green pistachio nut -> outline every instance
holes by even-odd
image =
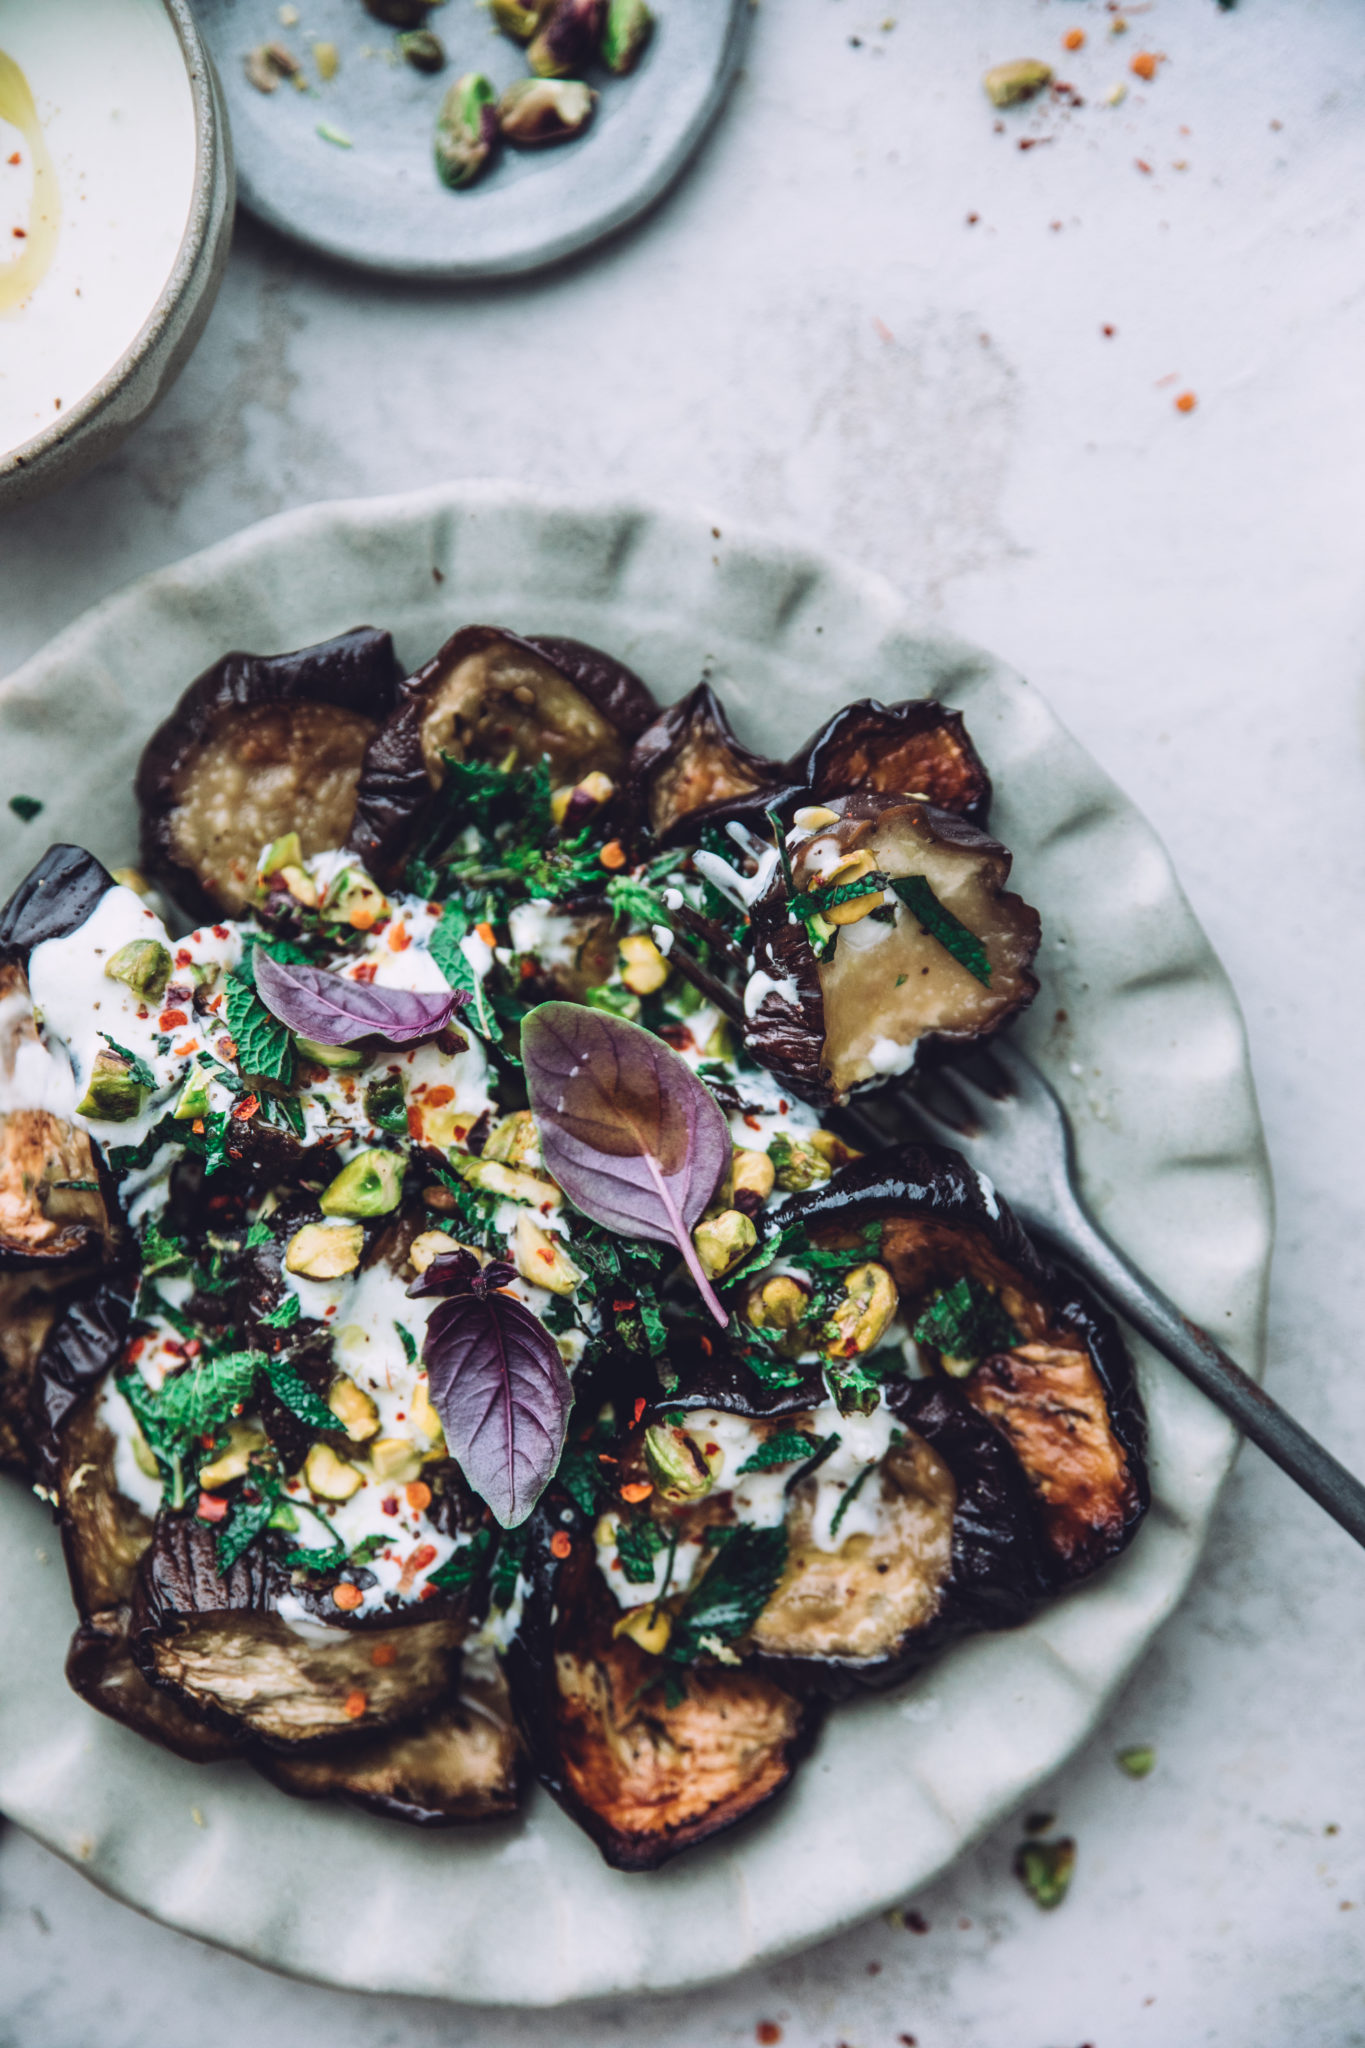
[[[709,1278],[716,1278],[757,1245],[757,1231],[751,1219],[738,1210],[729,1209],[702,1220],[691,1235],[703,1269]]]
[[[307,1059],[330,1069],[352,1069],[363,1065],[367,1055],[357,1046],[329,1045],[295,1035],[295,1043],[300,1054]]]
[[[297,832],[289,832],[268,845],[262,855],[258,867],[258,874],[263,879],[271,876],[288,867],[301,868],[303,857],[300,838]]]
[[[360,868],[348,868],[335,878],[326,893],[320,914],[325,922],[347,923],[360,930],[365,930],[390,913],[391,906],[383,893]]]
[[[391,1213],[400,1203],[405,1164],[402,1154],[372,1148],[360,1153],[347,1164],[320,1197],[319,1205],[325,1215],[361,1218],[372,1218]]]
[[[585,131],[592,119],[597,95],[581,82],[543,76],[515,81],[504,93],[498,105],[498,123],[504,138],[514,147],[522,149],[542,148],[570,141]],[[652,987],[658,987],[667,974],[667,968],[648,937],[622,941],[623,947],[648,947],[664,970]],[[625,975],[627,986],[639,993],[649,993]]]
[[[317,1280],[329,1280],[342,1277],[358,1267],[364,1250],[363,1226],[357,1222],[337,1225],[304,1224],[291,1238],[286,1248],[284,1262],[286,1270],[294,1274]]]
[[[173,964],[171,955],[165,946],[152,939],[133,940],[117,950],[106,964],[105,973],[108,978],[122,983],[139,996],[149,1001],[158,1000],[168,984]]]
[[[364,1112],[370,1123],[398,1135],[407,1134],[407,1115],[402,1076],[389,1071],[376,1076],[366,1084],[363,1099]]]
[[[141,1113],[145,1091],[134,1078],[129,1063],[111,1051],[102,1050],[95,1057],[85,1094],[77,1106],[77,1114],[93,1119],[114,1122],[129,1122]]]
[[[713,1483],[712,1474],[700,1448],[685,1430],[654,1425],[645,1430],[644,1455],[650,1475],[663,1497],[670,1502],[691,1502],[705,1497]]]
[[[644,0],[609,0],[600,53],[606,66],[616,76],[626,75],[636,67],[653,32],[654,17]]]
[[[533,1115],[528,1109],[503,1117],[494,1128],[482,1152],[482,1158],[502,1162],[509,1165],[539,1168],[544,1164],[538,1132]]]
[[[422,28],[433,5],[439,4],[439,0],[364,0],[366,11],[375,19],[395,28],[409,30]]]
[[[831,1177],[831,1165],[812,1144],[804,1141],[795,1141],[784,1135],[778,1135],[767,1150],[773,1165],[776,1186],[784,1192],[801,1192],[826,1181]]]
[[[497,28],[504,34],[521,43],[527,43],[534,37],[548,9],[542,0],[534,0],[532,5],[523,5],[520,0],[490,0],[490,12]]]
[[[211,1104],[210,1089],[213,1071],[196,1060],[191,1065],[181,1094],[173,1112],[174,1120],[189,1121],[202,1119],[210,1114]]]
[[[994,66],[984,74],[982,84],[993,105],[1003,108],[1030,99],[1051,82],[1053,75],[1051,67],[1040,59],[1020,59]]]
[[[417,30],[401,34],[398,39],[398,48],[405,61],[420,73],[433,74],[442,70],[446,62],[446,52],[443,44],[435,34],[426,30]]]
[[[892,1273],[878,1262],[866,1262],[851,1269],[845,1277],[845,1295],[830,1315],[826,1355],[836,1360],[870,1352],[876,1347],[896,1313],[899,1305],[898,1291]]]
[[[495,88],[485,75],[469,72],[454,82],[443,99],[435,130],[435,157],[438,174],[450,189],[463,189],[473,184],[488,167],[498,140]]]
[[[527,60],[530,69],[536,76],[546,78],[568,78],[580,71],[596,53],[602,37],[606,0],[555,0],[555,4],[528,49]]]

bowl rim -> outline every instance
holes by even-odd
[[[191,15],[188,0],[160,0],[178,40],[190,87],[195,131],[195,171],[187,223],[173,265],[154,306],[134,338],[97,383],[77,403],[36,436],[0,454],[0,486],[13,475],[33,469],[45,457],[79,435],[152,351],[196,272],[213,225],[215,183],[220,152],[226,145],[226,135],[218,116],[214,81],[209,56]]]

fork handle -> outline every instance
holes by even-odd
[[[1172,1302],[1114,1245],[1078,1204],[1063,1222],[1029,1219],[1067,1261],[1079,1264],[1113,1306],[1341,1526],[1365,1547],[1365,1486],[1233,1361],[1205,1332],[1187,1320]]]

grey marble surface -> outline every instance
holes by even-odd
[[[1365,1470],[1361,1181],[1365,1104],[1357,1054],[1365,864],[1361,686],[1365,652],[1365,209],[1365,22],[1353,0],[1158,0],[1115,39],[1098,0],[979,0],[969,9],[902,0],[763,0],[741,86],[698,170],[649,224],[600,255],[532,284],[458,294],[362,284],[244,226],[207,336],[176,392],[112,465],[0,524],[0,672],[126,579],[286,504],[496,473],[690,500],[842,550],[893,576],[924,614],[1017,662],[1158,825],[1244,1000],[1279,1193],[1269,1384],[1343,1456]],[[320,2048],[629,2043],[730,2048],[772,2021],[790,2048],[1205,2048],[1346,2048],[1365,2041],[1365,1559],[1250,1452],[1230,1483],[1200,1581],[1101,1733],[1039,1802],[1080,1845],[1075,1885],[1058,1913],[1041,1915],[1009,1873],[1020,1825],[1004,1827],[912,1906],[928,1931],[878,1923],[777,1968],[691,1998],[527,2018],[354,1998],[285,1982],[138,1920],[11,1829],[0,1835],[0,2043],[5,2048],[97,2048],[222,2033]],[[1087,103],[1010,116],[1001,135],[976,83],[985,63],[1028,53],[1051,57]],[[1133,1784],[1112,1757],[1138,1740],[1157,1747],[1154,1775]],[[1167,55],[1150,87],[1125,70],[1141,47]],[[1060,38],[1075,26],[1088,44],[1063,59]]]

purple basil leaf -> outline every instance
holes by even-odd
[[[556,1468],[563,1448],[572,1395],[571,1383],[555,1341],[534,1313],[515,1297],[492,1289],[479,1290],[466,1278],[467,1291],[439,1302],[430,1314],[423,1348],[431,1399],[441,1419],[449,1447],[471,1488],[486,1502],[502,1527],[513,1528],[526,1520]],[[447,1284],[459,1285],[461,1276],[447,1274]]]
[[[724,1328],[729,1321],[699,1263],[690,1234],[724,1176],[732,1151],[726,1118],[711,1093],[674,1051],[648,1030],[610,1014],[567,1003],[551,1002],[532,1010],[522,1023],[521,1050],[530,1105],[538,1126],[546,1166],[572,1203],[591,1220],[623,1236],[676,1243],[716,1321]]]
[[[405,1291],[410,1298],[444,1294],[457,1295],[471,1292],[480,1295],[506,1286],[516,1278],[515,1268],[505,1261],[492,1261],[481,1267],[477,1258],[470,1250],[462,1248],[455,1251],[437,1255]]]
[[[268,1011],[296,1035],[329,1046],[348,1045],[374,1035],[396,1046],[436,1035],[468,999],[465,993],[448,990],[439,993],[402,990],[360,983],[312,965],[279,963],[258,947],[255,957],[256,991]]]

